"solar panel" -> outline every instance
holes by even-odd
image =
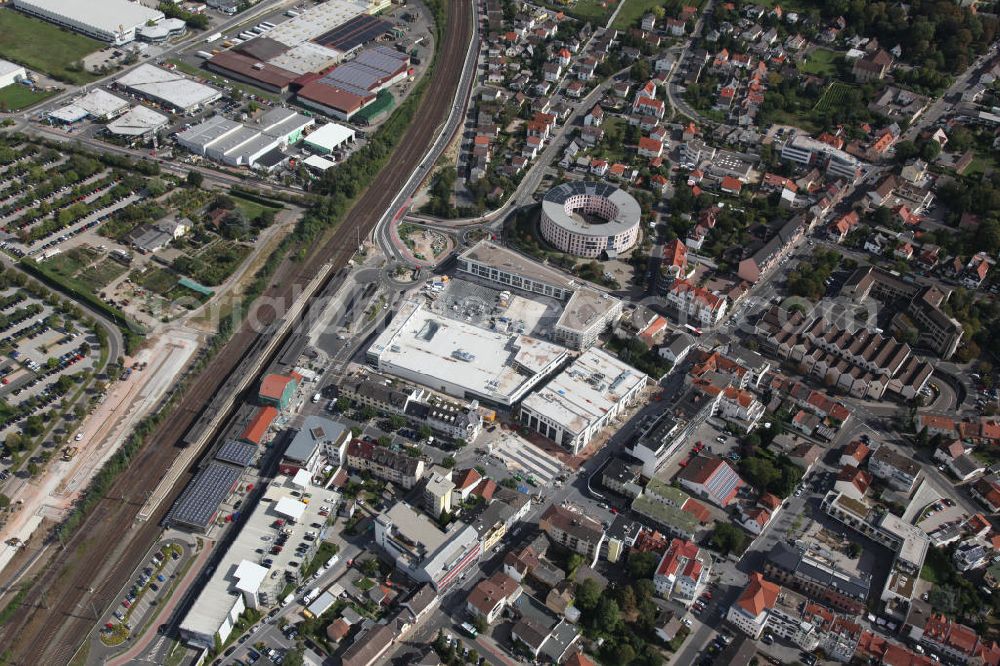
[[[255,445],[235,440],[228,440],[220,447],[215,456],[215,458],[221,461],[228,462],[245,467],[251,464],[257,449]]]
[[[201,470],[186,488],[171,509],[166,518],[166,522],[184,525],[207,531],[220,506],[240,479],[244,468],[213,461]]]
[[[360,15],[321,35],[312,41],[342,52],[349,52],[371,41],[392,30],[392,24],[369,15]]]

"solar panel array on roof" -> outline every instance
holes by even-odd
[[[320,80],[324,84],[335,87],[356,95],[365,96],[369,94],[382,83],[395,76],[408,66],[408,56],[386,47],[374,47],[363,51],[354,59],[339,66]]]
[[[392,30],[393,25],[385,21],[366,14],[356,17],[314,39],[315,42],[342,52],[349,52],[371,41]]]
[[[215,455],[215,458],[221,461],[228,462],[245,467],[249,466],[252,462],[257,449],[255,445],[235,440],[227,440],[218,450]]]
[[[546,199],[559,203],[565,202],[569,197],[580,194],[591,194],[604,197],[608,197],[618,189],[615,185],[604,183],[598,183],[591,181],[573,181],[561,185],[553,189],[546,195]]]
[[[166,519],[166,523],[185,526],[205,531],[209,528],[222,503],[238,482],[244,468],[213,461],[203,468],[188,485],[168,513]]]

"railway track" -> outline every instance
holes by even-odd
[[[256,321],[262,331],[283,314],[269,305],[252,314],[194,381],[169,420],[163,423],[137,454],[128,472],[123,473],[75,534],[59,550],[31,588],[22,606],[0,630],[0,645],[10,649],[10,664],[66,664],[99,619],[94,617],[115,602],[123,580],[128,577],[160,533],[159,521],[191,477],[183,474],[150,522],[135,523],[136,514],[172,463],[185,436],[217,392],[221,390],[262,334],[247,322]],[[324,245],[302,262],[283,261],[265,294],[270,302],[290,304],[297,289],[311,281],[329,263],[331,280],[355,253],[357,234],[369,235],[402,186],[416,169],[434,137],[434,131],[446,118],[460,79],[472,29],[473,3],[468,0],[450,0],[448,16],[430,88],[413,120],[387,164]]]

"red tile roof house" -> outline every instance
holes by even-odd
[[[746,485],[733,468],[720,458],[699,457],[693,459],[680,473],[677,478],[681,486],[723,508],[727,507],[736,497],[740,488]]]
[[[502,571],[498,571],[489,578],[481,581],[472,589],[467,598],[467,609],[471,614],[481,617],[491,624],[497,620],[506,606],[515,602],[522,592],[520,584],[515,580]]]
[[[734,177],[728,176],[724,176],[719,187],[724,193],[732,195],[739,195],[743,187],[743,183]]]
[[[759,639],[766,623],[768,612],[775,606],[781,590],[779,586],[764,579],[763,575],[757,571],[750,574],[748,584],[737,600],[730,608],[727,614],[727,620],[753,639]]]
[[[859,440],[855,440],[846,445],[842,451],[839,463],[842,466],[849,466],[858,467],[868,455],[870,451],[869,447]]]
[[[665,113],[665,106],[663,101],[661,100],[640,95],[635,102],[633,110],[638,113],[655,116],[657,118],[662,120]]]
[[[685,605],[693,602],[706,584],[709,576],[709,560],[694,542],[674,538],[657,567],[653,580],[657,593],[664,598],[673,599]]]
[[[960,663],[969,663],[973,658],[983,657],[982,663],[996,664],[996,644],[986,644],[982,642],[974,629],[965,625],[953,621],[942,615],[932,614],[928,619],[924,627],[920,642],[937,653]]]
[[[638,154],[643,157],[652,158],[660,157],[663,150],[663,143],[648,137],[643,137],[639,139],[638,150]]]

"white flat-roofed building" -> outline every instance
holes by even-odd
[[[346,0],[327,0],[304,11],[286,21],[280,23],[266,34],[268,38],[290,47],[294,47],[314,39],[367,11],[369,7],[366,2]]]
[[[249,509],[250,514],[221,559],[179,627],[181,639],[188,645],[211,648],[217,639],[223,643],[228,638],[241,613],[248,608],[260,609],[277,603],[286,584],[284,571],[296,578],[324,538],[322,531],[314,541],[304,540],[306,532],[313,530],[311,523],[326,521],[319,514],[323,506],[332,507],[341,497],[337,491],[314,486],[303,487],[287,476],[278,476],[268,486],[261,500]],[[280,530],[288,530],[289,544],[303,542],[310,545],[307,555],[302,558],[290,548],[271,554],[270,546]],[[308,504],[292,492],[301,494],[305,489],[311,496]],[[257,552],[263,545],[268,546],[263,555]]]
[[[308,41],[293,47],[281,54],[269,59],[268,63],[275,66],[300,75],[323,71],[339,63],[342,59],[343,54],[336,50]]]
[[[472,526],[458,521],[452,523],[445,532],[432,519],[401,501],[375,518],[374,542],[385,550],[400,570],[417,582],[429,582],[439,593],[458,580],[462,573],[473,568],[478,561],[481,551],[478,533]]]
[[[579,286],[571,278],[561,272],[538,263],[514,251],[504,248],[489,240],[483,240],[461,254],[458,258],[459,270],[505,287],[511,287],[565,301],[569,299]]]
[[[129,111],[115,119],[105,126],[107,131],[118,136],[142,136],[155,133],[166,127],[170,119],[164,115],[140,105],[137,105]]]
[[[860,173],[861,163],[853,156],[831,145],[800,133],[795,133],[782,147],[781,158],[806,166],[813,164],[818,161],[825,161],[825,167],[834,175],[845,178],[852,182],[857,178]]]
[[[125,113],[129,110],[130,106],[129,102],[100,88],[96,88],[82,97],[74,100],[73,104],[81,108],[91,117],[97,120],[109,120]]]
[[[243,125],[219,115],[214,116],[177,135],[178,144],[193,152],[232,166],[254,166],[257,160],[270,151],[299,141],[305,128],[313,123],[312,119],[287,109],[277,108],[265,114],[256,125]]]
[[[571,451],[574,455],[587,446],[594,436],[609,425],[635,402],[649,379],[646,375],[600,349],[589,349],[545,387],[525,398],[520,407],[520,422]]]
[[[117,79],[117,84],[134,94],[166,106],[183,113],[190,113],[222,97],[221,91],[188,78],[177,72],[169,71],[147,64],[143,64]]]
[[[337,165],[335,161],[316,155],[311,155],[302,160],[302,163],[307,167],[313,170],[321,173]]]
[[[527,336],[487,330],[474,325],[440,316],[427,310],[417,301],[409,300],[403,304],[391,322],[367,351],[368,362],[381,372],[409,380],[451,396],[506,406],[513,405],[544,378],[556,370],[567,357],[568,351],[563,347]]]
[[[588,288],[580,288],[573,294],[563,310],[553,330],[555,341],[572,349],[581,350],[587,349],[597,342],[598,338],[623,312],[623,302],[609,294]]]
[[[104,42],[120,45],[133,41],[136,36],[136,30],[164,19],[165,15],[158,10],[151,9],[139,3],[126,0],[94,0],[87,2],[76,0],[13,0],[13,4],[16,9]]]
[[[323,155],[327,155],[348,141],[353,142],[356,136],[355,131],[348,127],[335,123],[328,123],[319,127],[305,137],[304,142],[305,146],[314,152]]]
[[[28,76],[24,67],[8,61],[0,59],[0,89],[14,84]]]

